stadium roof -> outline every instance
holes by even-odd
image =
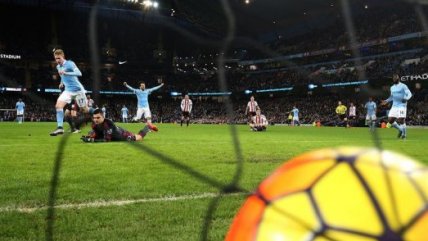
[[[341,14],[341,1],[333,0],[302,0],[296,1],[274,0],[233,0],[231,1],[224,1],[229,3],[236,23],[236,35],[256,37],[273,35],[285,35],[289,34],[297,29],[309,29],[326,23],[331,19]],[[171,14],[174,8],[174,15],[208,31],[221,35],[225,34],[227,27],[227,18],[223,7],[220,0],[158,0],[160,11],[165,15]],[[96,1],[71,0],[51,1],[29,0],[12,1],[0,0],[0,3],[32,6],[36,7],[53,8],[74,9],[80,6],[93,6]],[[106,9],[136,11],[141,4],[142,0],[100,0],[98,4]],[[402,2],[405,0],[372,0],[368,1],[350,0],[353,11],[362,10],[367,3],[371,6],[378,4],[392,4],[395,2]]]

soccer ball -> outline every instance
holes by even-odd
[[[323,149],[309,152],[292,159],[284,164],[262,182],[254,193],[248,197],[236,216],[226,236],[225,241],[424,241],[428,240],[428,168],[406,156],[389,151],[384,151],[374,148],[342,147],[334,149]]]

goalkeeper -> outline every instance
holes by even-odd
[[[99,109],[95,109],[92,115],[92,119],[93,121],[92,125],[92,129],[87,136],[82,136],[81,140],[85,142],[99,142],[122,141],[138,141],[143,140],[144,136],[150,131],[148,126],[146,126],[136,134],[134,134],[120,127],[116,126],[114,122],[110,119],[104,118],[102,111]]]

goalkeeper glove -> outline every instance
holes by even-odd
[[[83,136],[80,138],[83,142],[87,143],[90,142],[94,142],[94,138],[92,138],[88,136]]]

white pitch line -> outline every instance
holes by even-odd
[[[220,195],[217,193],[205,193],[197,195],[191,195],[175,196],[155,198],[142,199],[128,200],[100,200],[92,202],[82,203],[63,204],[54,206],[55,209],[74,209],[89,208],[96,207],[94,208],[103,207],[118,206],[122,206],[140,203],[157,202],[168,202],[186,200],[193,200],[197,199],[212,198]],[[46,210],[49,208],[47,206],[33,207],[5,206],[7,207],[0,207],[0,213],[11,212],[28,213],[32,213],[37,211]],[[242,193],[238,193],[224,194],[221,196],[232,196],[245,195],[248,193]]]

